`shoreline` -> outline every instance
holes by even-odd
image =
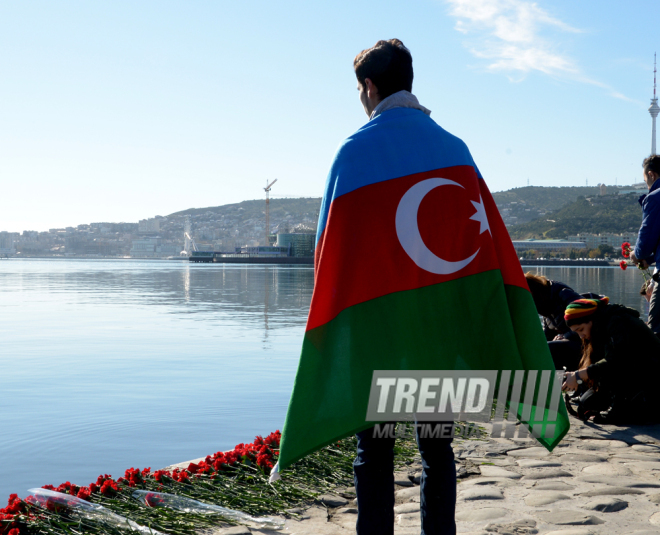
[[[0,257],[0,260],[108,260],[131,261],[146,261],[144,260],[163,262],[190,262],[191,264],[202,263],[278,263],[269,258],[259,258],[245,259],[233,257],[220,259],[214,262],[199,262],[191,261],[189,257],[162,257],[158,258],[152,257],[126,257],[110,256],[86,255],[66,256],[44,255],[13,255],[9,257]],[[552,260],[548,259],[540,260],[536,260],[519,259],[521,267],[533,266],[584,267],[619,267],[619,261],[615,260],[594,259],[582,260],[560,259]],[[310,259],[306,257],[288,257],[297,261],[285,262],[278,262],[286,264],[301,264],[310,263]]]
[[[660,535],[660,424],[621,427],[588,423],[570,417],[570,431],[551,453],[532,438],[491,438],[492,424],[480,424],[486,432],[474,438],[455,438],[453,445],[457,474],[457,496],[456,515],[457,533],[467,535],[596,535],[614,533],[638,535]],[[283,529],[266,528],[252,523],[231,526],[222,520],[185,515],[180,517],[194,527],[194,533],[209,535],[289,534],[304,535],[347,535],[355,533],[357,505],[350,475],[354,443],[349,436],[344,444],[343,475],[331,485],[319,486],[314,469],[309,474],[305,464],[282,473],[284,487],[277,485],[278,493],[296,487],[305,490],[300,502],[275,514],[261,513],[256,515],[280,519]],[[399,445],[404,447],[404,453],[398,456],[394,473],[395,515],[395,535],[415,535],[420,533],[420,494],[421,460],[409,432]],[[194,496],[209,483],[202,482],[202,487],[163,482],[163,488],[146,485],[148,492],[171,492],[183,496]],[[193,475],[206,458],[202,457],[170,465],[163,470],[190,470],[190,484],[194,481]],[[200,500],[206,503],[217,503],[238,511],[246,511],[238,503],[234,505],[215,491]],[[123,487],[123,501],[98,499],[92,501],[108,506],[122,514],[116,507],[130,499],[130,490]],[[265,476],[249,482],[250,492],[259,494],[270,487]],[[324,449],[312,455],[317,466],[324,466],[333,455]]]
[[[582,535],[611,534],[660,535],[660,424],[622,427],[584,423],[570,416],[571,430],[551,454],[532,439],[488,438],[453,442],[458,473],[456,519],[457,533],[465,535]],[[348,486],[344,491],[303,509],[299,519],[286,519],[284,533],[299,535],[354,535],[357,510],[356,500],[349,498],[354,489]],[[419,535],[421,528],[419,509],[419,478],[421,465],[418,453],[405,469],[395,471],[395,535]],[[238,526],[212,531],[218,535],[272,534],[271,530]]]

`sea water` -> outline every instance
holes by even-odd
[[[103,472],[119,478],[128,467],[156,468],[226,450],[282,427],[296,369],[313,287],[312,266],[193,264],[173,261],[0,259],[0,501],[15,492],[24,497],[28,488],[68,481],[86,486]],[[624,272],[617,268],[525,268],[567,283],[579,292],[595,291],[648,314],[648,305],[638,292],[643,278],[634,268]]]
[[[296,369],[313,286],[312,266],[284,266],[193,264],[172,261],[0,260],[0,501],[13,492],[24,495],[27,488],[69,481],[86,486],[103,472],[119,478],[127,467],[156,468],[229,449],[282,427]]]

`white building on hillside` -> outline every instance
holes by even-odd
[[[636,241],[637,235],[632,233],[618,234],[580,234],[568,237],[568,241],[573,241],[582,242],[582,248],[594,249],[601,245],[608,245],[618,249],[620,248],[622,243],[627,242],[634,246]]]
[[[580,249],[584,248],[584,244],[580,241],[562,240],[541,240],[530,239],[526,240],[513,240],[512,242],[516,251],[518,252],[529,251],[533,250],[540,253],[542,252],[559,251],[569,251],[572,249]]]

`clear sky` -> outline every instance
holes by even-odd
[[[132,221],[194,207],[213,206],[263,197],[265,181],[278,177],[273,196],[321,196],[330,161],[340,141],[368,120],[359,102],[352,62],[356,53],[383,38],[399,37],[413,53],[415,73],[414,92],[440,125],[466,142],[492,191],[530,185],[628,184],[641,181],[641,161],[651,150],[651,120],[647,110],[653,90],[653,55],[659,44],[660,1],[648,0],[625,2],[610,0],[468,0],[267,2],[263,1],[141,1],[0,0],[0,231],[38,230],[101,221]]]

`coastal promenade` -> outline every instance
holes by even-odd
[[[551,454],[531,439],[505,439],[455,440],[454,445],[459,481],[458,485],[457,520],[458,533],[473,535],[598,535],[603,534],[660,535],[660,425],[624,427],[585,424],[571,417],[571,431]],[[287,519],[284,533],[300,535],[346,535],[355,533],[356,507],[353,488],[349,487],[333,496],[321,496],[316,504],[296,511],[300,520]],[[420,533],[419,492],[420,459],[416,458],[406,469],[395,473],[395,534],[411,535]],[[277,532],[238,526],[213,532],[225,535],[269,534]]]

